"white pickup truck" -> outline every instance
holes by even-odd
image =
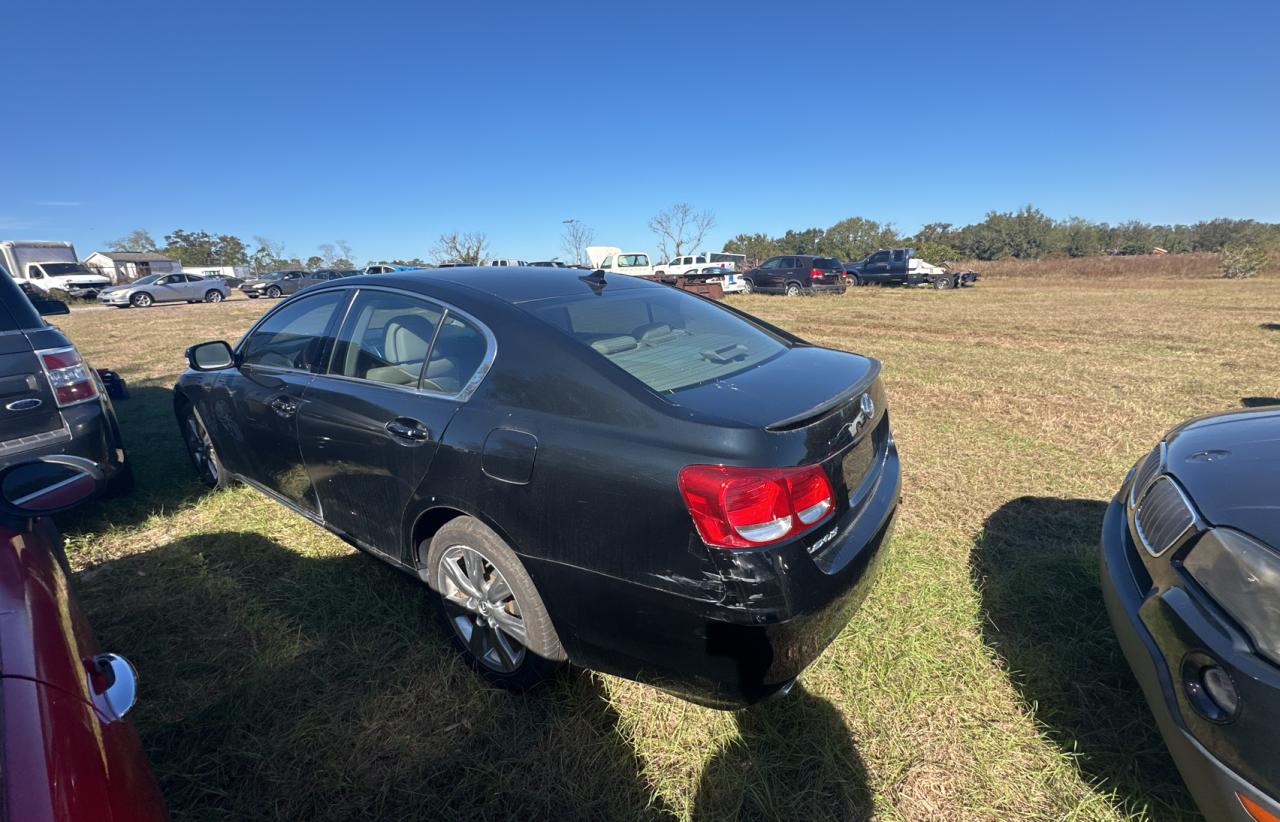
[[[28,283],[39,290],[47,292],[52,289],[61,289],[73,297],[94,297],[102,289],[111,285],[109,278],[92,272],[78,260],[74,247],[70,242],[48,241],[20,241],[6,240],[0,242],[0,263],[17,284]]]
[[[651,277],[655,273],[648,254],[643,252],[624,252],[620,247],[588,246],[586,250],[592,269],[626,275]]]

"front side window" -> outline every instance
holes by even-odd
[[[361,291],[347,314],[347,318],[338,335],[330,373],[375,382],[417,388],[443,313],[438,305],[402,295],[376,291]]]
[[[881,251],[872,255],[869,261],[873,263],[878,263],[887,262],[889,258],[889,252],[885,251]]]
[[[782,261],[781,258],[772,258],[767,260],[758,267],[761,269],[775,269],[779,267]]]
[[[242,364],[255,365],[310,371],[318,366],[325,347],[326,333],[337,309],[345,300],[347,291],[329,291],[286,304],[263,321],[240,347]]]
[[[639,254],[631,254],[629,255],[621,255],[618,260],[618,267],[640,267],[648,265],[648,259],[647,255]]]
[[[904,251],[898,250],[892,253],[894,263],[895,262],[901,262],[904,258]]]
[[[787,346],[777,337],[724,309],[680,291],[665,289],[631,289],[604,295],[572,296],[537,302],[531,312],[540,319],[561,330],[657,392],[673,392],[744,372],[783,353]]]
[[[613,255],[608,255],[610,256],[605,257],[600,266],[603,269],[608,269],[612,267],[613,261]]]

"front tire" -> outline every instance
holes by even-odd
[[[754,284],[751,279],[743,278],[742,280],[743,288],[742,293],[747,294],[751,294],[755,292]]]
[[[228,476],[201,418],[194,408],[187,406],[179,414],[179,423],[189,455],[201,482],[210,489],[218,490],[226,487],[228,483]]]
[[[788,282],[785,291],[786,296],[791,297],[801,296],[802,289],[799,283],[795,282]]]
[[[848,285],[854,287],[861,286],[862,282],[858,276],[854,275],[849,275],[848,280]]]
[[[462,516],[448,522],[431,539],[420,546],[420,555],[425,551],[425,563],[420,570],[438,596],[438,612],[452,641],[476,672],[500,687],[522,691],[540,684],[554,674],[567,657],[535,586],[513,550],[493,531],[473,517]]]
[[[209,303],[220,303],[224,298],[221,292],[211,289],[204,295],[204,302]]]
[[[272,286],[267,289],[266,294],[269,297],[274,299],[281,297],[282,293],[281,289],[276,286]]]
[[[150,294],[143,292],[132,294],[130,301],[131,305],[141,308],[150,307],[154,301]]]

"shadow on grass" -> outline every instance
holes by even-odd
[[[852,742],[852,734],[834,705],[796,685],[789,695],[735,713],[740,738],[722,748],[705,766],[691,813],[692,820],[767,819],[825,819],[858,820],[872,817],[872,802],[865,767]]]
[[[1246,408],[1254,408],[1276,406],[1280,406],[1280,398],[1272,397],[1242,397],[1240,401],[1241,405]]]
[[[1106,505],[1100,501],[1025,497],[1008,502],[989,517],[971,556],[972,572],[983,596],[985,641],[1004,661],[1013,682],[1055,743],[1074,757],[1084,777],[1113,792],[1124,809],[1159,819],[1199,817],[1163,744],[1140,688],[1130,673],[1107,616],[1100,589],[1098,543]]]
[[[195,501],[206,489],[198,480],[187,453],[174,416],[171,387],[164,385],[144,384],[130,387],[130,398],[113,401],[129,461],[132,465],[136,486],[132,492],[98,500],[59,517],[59,525],[67,532],[99,531],[109,527],[126,527],[139,524],[154,514],[170,513]]]
[[[361,554],[307,558],[253,532],[223,532],[190,537],[80,573],[75,586],[104,647],[126,654],[140,670],[142,687],[135,718],[175,818],[293,819],[406,818],[647,818],[667,815],[643,775],[642,763],[618,727],[618,718],[593,675],[572,671],[548,687],[520,696],[489,687],[460,662],[434,618],[427,589],[415,580]]]
[[[1274,322],[1269,322],[1265,323],[1261,323],[1259,327],[1264,330],[1276,330],[1280,331],[1280,323]]]

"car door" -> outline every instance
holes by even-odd
[[[898,284],[906,284],[908,281],[908,258],[905,249],[896,249],[890,252],[890,273],[891,282]]]
[[[299,415],[299,438],[303,456],[326,522],[369,548],[398,559],[405,542],[402,526],[406,506],[427,473],[443,433],[464,398],[469,381],[488,354],[491,339],[476,322],[433,301],[394,290],[360,288],[337,335],[330,367],[309,386]]]
[[[886,283],[890,282],[889,261],[889,251],[877,251],[868,257],[864,266],[862,278],[865,282]]]
[[[783,258],[775,257],[765,260],[753,273],[753,284],[756,290],[770,291],[777,289],[777,270],[781,263]]]
[[[231,470],[309,514],[319,515],[319,506],[299,450],[296,422],[306,391],[331,348],[333,331],[350,291],[333,289],[286,302],[266,316],[246,337],[237,349],[237,365],[229,377],[228,391],[231,396],[234,444],[227,450],[234,455]]]
[[[146,289],[155,302],[172,302],[186,299],[184,285],[181,280],[182,275],[166,275],[159,278],[150,286]]]

